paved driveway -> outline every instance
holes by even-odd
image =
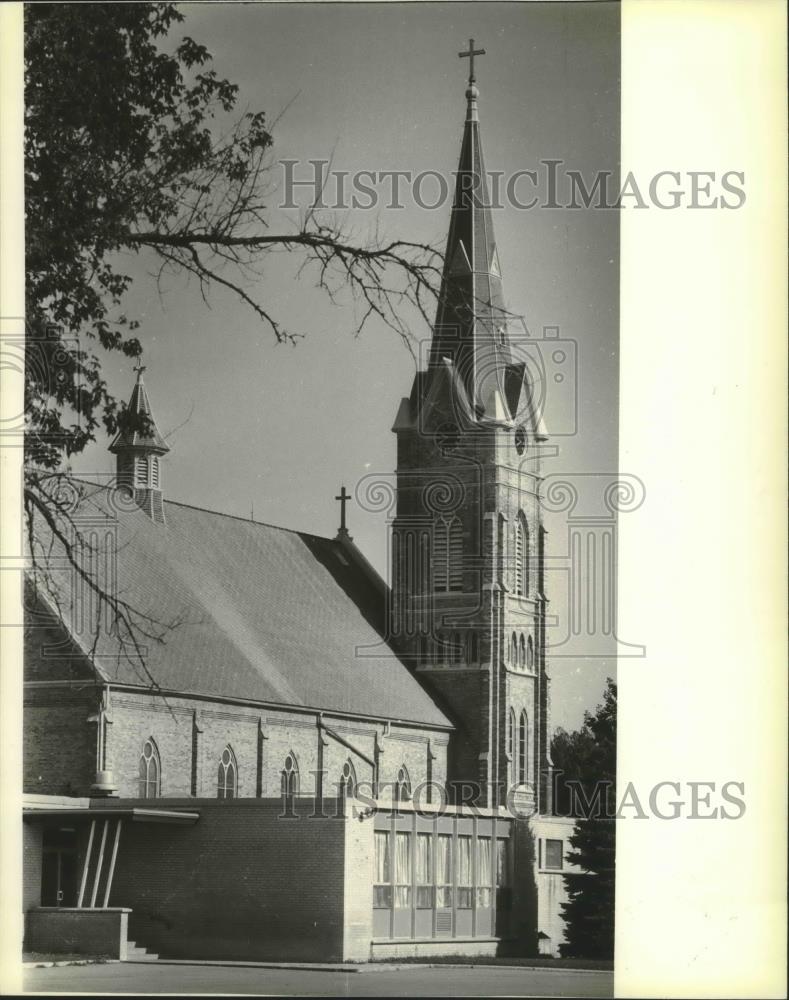
[[[122,994],[131,993],[293,995],[365,997],[416,996],[458,996],[613,997],[613,973],[542,969],[532,970],[495,967],[473,968],[409,968],[402,970],[367,970],[356,973],[181,964],[175,965],[152,963],[120,963],[114,964],[25,970],[24,989],[26,993]]]

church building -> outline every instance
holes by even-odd
[[[362,961],[408,955],[559,954],[570,820],[552,816],[550,734],[540,456],[546,438],[526,365],[513,343],[483,163],[472,47],[464,129],[439,304],[429,353],[396,411],[397,505],[391,540],[392,584],[383,581],[348,535],[343,487],[341,528],[333,539],[294,531],[167,500],[164,457],[170,451],[156,426],[141,367],[128,405],[146,431],[120,432],[110,445],[116,472],[104,483],[64,481],[58,500],[76,558],[53,533],[35,539],[38,571],[29,576],[26,607],[24,799],[26,947],[133,958],[152,953],[178,958]]]

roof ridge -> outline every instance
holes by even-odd
[[[246,523],[253,524],[299,535],[303,535],[326,542],[337,542],[336,538],[329,536],[325,536],[297,528],[291,528],[251,518],[215,510],[186,502],[163,498],[163,503],[187,508],[221,517],[244,521]],[[107,490],[113,485],[116,478],[115,474],[107,474],[111,482],[99,482],[85,478],[76,474],[64,474],[71,480],[102,490]]]
[[[286,527],[268,522],[223,512],[176,500],[164,499],[163,503],[188,508],[220,517],[224,517],[242,521],[246,523],[253,524],[299,535],[303,535],[323,541],[336,542],[336,538],[321,535],[299,529]]]

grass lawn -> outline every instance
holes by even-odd
[[[94,956],[77,953],[54,953],[24,952],[23,957],[23,963],[77,962],[94,963],[105,963],[111,961],[107,956],[96,955]]]
[[[448,956],[408,957],[393,959],[375,959],[375,964],[390,964],[394,965],[411,964],[435,964],[481,966],[518,966],[535,968],[577,969],[609,971],[613,970],[613,960],[597,959],[536,957],[472,956],[446,955]]]

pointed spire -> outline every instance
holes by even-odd
[[[475,82],[474,57],[485,53],[485,49],[475,49],[472,38],[468,50],[458,55],[471,61],[466,97],[466,115],[442,279],[442,284],[431,353],[431,364],[435,365],[444,357],[451,358],[458,370],[474,407],[480,413],[485,411],[487,401],[492,398],[493,389],[489,383],[493,378],[500,395],[504,392],[504,370],[511,362],[507,341],[507,312],[504,305],[501,271],[494,234],[490,201],[483,156],[477,102],[480,93]]]
[[[150,448],[161,454],[168,452],[169,448],[157,429],[143,379],[146,368],[138,362],[133,370],[137,373],[136,383],[133,388],[127,409],[129,428],[120,430],[110,446],[110,452],[117,453],[120,447],[139,447]],[[136,426],[145,430],[133,429]]]
[[[143,379],[144,366],[138,362],[134,369],[137,375],[122,426],[109,447],[109,451],[116,455],[116,476],[118,485],[132,492],[137,503],[155,522],[164,523],[164,513],[161,483],[160,456],[170,450],[156,426]]]

